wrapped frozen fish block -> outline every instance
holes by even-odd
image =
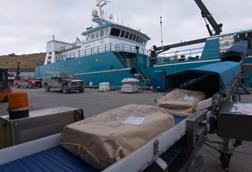
[[[204,93],[199,91],[186,90],[182,89],[176,89],[168,93],[164,96],[157,100],[158,107],[166,109],[168,113],[169,113],[172,115],[184,116],[188,116],[192,114],[196,111],[197,105],[200,101],[204,100],[206,97]]]
[[[172,116],[156,107],[144,105],[133,105],[124,106],[111,110],[101,114],[67,126],[63,131],[61,141],[64,148],[83,159],[92,166],[99,169],[103,169],[109,166],[123,158],[149,141],[174,126],[174,120]]]

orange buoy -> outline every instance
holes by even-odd
[[[26,117],[30,116],[29,115],[29,107],[28,98],[28,94],[24,92],[18,92],[16,93],[10,93],[8,96],[8,100],[9,100],[8,104],[8,108],[9,114],[10,119],[16,119]]]

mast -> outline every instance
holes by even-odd
[[[108,21],[105,19],[103,7],[107,5],[110,1],[108,0],[97,0],[96,7],[97,7],[99,11],[95,10],[92,11],[92,13],[93,21],[99,25],[101,25],[105,23],[106,22]],[[113,18],[112,15],[110,16],[111,20]]]

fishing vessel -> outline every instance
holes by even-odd
[[[109,2],[106,0],[97,0],[97,10],[93,10],[92,15],[92,21],[96,23],[97,27],[90,27],[82,33],[84,40],[77,39],[74,43],[63,42],[53,39],[47,43],[46,55],[44,64],[37,66],[35,72],[36,79],[40,79],[49,78],[55,72],[59,72],[70,73],[74,75],[78,78],[84,81],[86,85],[92,83],[92,86],[97,86],[102,82],[109,82],[112,87],[120,87],[122,79],[136,76],[145,85],[151,85],[159,88],[165,85],[164,77],[168,74],[211,63],[219,62],[222,55],[238,47],[237,44],[245,38],[249,41],[248,45],[251,46],[252,30],[221,35],[213,35],[207,38],[184,42],[167,46],[162,46],[158,48],[154,46],[152,51],[146,49],[147,42],[150,40],[150,37],[139,30],[113,22],[111,16],[107,20],[103,8]],[[164,52],[173,48],[185,46],[195,44],[202,47],[194,48],[171,52]],[[252,63],[252,52],[250,46],[246,62]],[[248,82],[248,86],[252,83],[252,79]],[[249,72],[247,75],[251,75]]]

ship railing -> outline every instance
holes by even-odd
[[[84,50],[80,50],[80,49],[76,51],[72,52],[62,53],[56,56],[56,60],[58,61],[70,59],[74,58],[78,58],[87,56],[96,54],[104,52],[111,51],[112,49],[112,48],[111,44],[104,44],[106,45],[95,46],[97,47],[88,48]]]
[[[116,48],[115,51],[120,52],[120,51],[122,52],[137,53],[147,55],[149,55],[148,49],[147,51],[145,48],[142,48],[136,45],[132,46],[134,45],[120,44],[116,44],[115,47]]]
[[[204,47],[199,47],[197,48],[193,48],[180,50],[169,52],[163,53],[158,56],[157,63],[161,64],[164,63],[175,61],[180,61],[193,60],[197,60],[201,59],[201,58],[203,51],[203,49],[205,54],[206,53],[209,54],[213,53],[213,50],[209,49],[210,50],[205,50],[204,49]]]
[[[204,49],[204,47],[197,47],[199,48],[194,48],[179,50],[170,52],[160,53],[157,59],[157,63],[162,64],[162,63],[166,63],[176,61],[193,60],[197,60],[201,59],[203,51],[205,52],[203,53],[209,55],[207,56],[211,56],[215,57],[216,55],[216,48],[214,47],[209,47],[208,49]],[[221,54],[224,53],[229,49],[227,48],[223,48],[219,50],[220,55]]]
[[[182,59],[197,58],[195,59],[199,58],[203,51],[203,47],[198,47],[200,48],[194,48],[181,50],[169,52],[163,53],[158,56],[158,60],[163,61],[175,60]]]
[[[124,44],[115,44],[110,43],[106,44],[90,48],[84,49],[86,50],[79,50],[72,52],[58,53],[60,54],[56,55],[56,61],[66,60],[74,58],[78,58],[101,53],[106,52],[112,51],[119,52],[123,52],[138,53],[148,55],[148,51],[145,49],[140,47]]]

